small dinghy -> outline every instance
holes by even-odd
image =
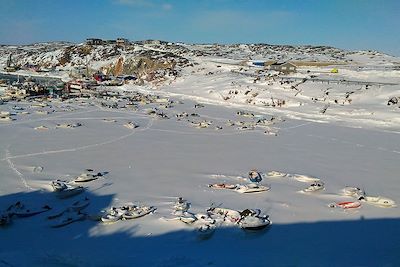
[[[320,181],[320,179],[318,178],[305,175],[298,174],[294,174],[290,176],[292,177],[292,178],[300,182],[309,183],[314,183]]]
[[[216,183],[214,184],[209,184],[208,187],[215,189],[228,189],[233,190],[231,189],[236,189],[237,185],[231,184],[220,183]]]
[[[324,184],[323,182],[317,182],[313,183],[308,187],[302,190],[303,192],[308,193],[320,191],[325,189]]]
[[[263,217],[255,216],[246,216],[240,220],[239,223],[238,223],[241,228],[245,230],[253,230],[253,231],[265,229],[267,227],[271,224],[271,222],[268,218],[267,216]]]
[[[338,202],[330,204],[329,207],[334,208],[334,207],[338,207],[344,209],[357,209],[357,208],[361,207],[361,202],[357,201],[346,201],[344,202]]]
[[[73,186],[69,185],[67,188],[59,191],[55,191],[55,194],[56,192],[58,198],[63,199],[75,196],[83,192],[84,192],[85,189],[81,186]]]
[[[111,208],[111,209],[107,211],[104,215],[101,216],[100,220],[105,223],[114,223],[119,220],[123,218],[122,217],[124,213],[125,212],[121,210],[114,207]]]
[[[57,228],[65,226],[70,224],[74,222],[85,220],[86,217],[87,216],[79,211],[75,211],[71,209],[67,210],[69,211],[64,212],[61,216],[55,218],[59,218],[56,222],[51,225],[52,228]]]
[[[38,126],[33,129],[37,130],[48,130],[49,128],[43,125],[39,126]]]
[[[181,197],[180,196],[176,202],[175,202],[173,207],[176,213],[177,212],[184,211],[182,212],[188,211],[191,206],[191,202],[190,204],[187,200],[185,200]]]
[[[268,177],[277,178],[288,177],[289,175],[290,174],[282,173],[284,172],[274,171],[269,171],[267,174]]]
[[[90,173],[83,173],[81,174],[73,180],[76,183],[81,183],[88,182],[98,179],[98,175],[97,175]]]
[[[374,197],[372,196],[365,196],[362,200],[369,204],[376,206],[388,208],[392,207],[396,207],[396,205],[395,201],[388,198],[383,197],[379,196]]]
[[[256,170],[251,170],[248,175],[249,180],[254,183],[258,183],[262,181],[262,177],[261,173]]]
[[[235,210],[223,208],[216,207],[214,208],[212,207],[207,210],[208,215],[213,219],[220,221],[231,223],[237,223],[241,218],[241,216],[239,212]]]
[[[126,220],[135,219],[139,218],[154,212],[156,209],[155,207],[151,206],[132,206],[122,214],[122,219]]]
[[[266,186],[255,184],[248,184],[246,185],[238,185],[235,191],[239,193],[256,193],[260,192],[267,191],[271,188]]]
[[[40,208],[29,208],[20,202],[18,200],[18,202],[10,206],[7,210],[7,211],[9,214],[9,216],[14,216],[14,215],[18,217],[29,217],[46,212],[52,209],[47,205],[44,206]]]
[[[176,217],[167,218],[163,217],[162,219],[166,221],[180,221],[186,224],[191,224],[198,220],[194,213],[185,211],[187,212],[176,213],[172,214]]]
[[[129,122],[123,125],[125,126],[125,127],[129,129],[134,129],[139,127],[139,125],[137,123],[133,122]]]
[[[342,194],[346,196],[349,196],[357,198],[359,200],[363,199],[365,196],[365,191],[357,187],[352,187],[348,186],[342,189]]]

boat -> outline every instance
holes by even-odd
[[[364,190],[360,189],[361,188],[348,186],[342,189],[342,194],[346,196],[349,196],[357,198],[359,200],[363,199],[365,197],[365,193]]]
[[[73,180],[76,183],[81,183],[88,182],[98,179],[98,175],[97,175],[90,173],[83,173],[81,174]]]
[[[216,221],[221,221],[229,223],[237,223],[241,218],[240,212],[231,209],[216,207],[212,207],[207,210],[208,215],[213,219],[218,220]]]
[[[26,206],[21,206],[21,208],[17,209],[14,210],[11,214],[11,216],[15,216],[14,215],[20,218],[30,217],[36,215],[49,211],[52,208],[46,205],[38,209],[31,209],[24,207]]]
[[[238,186],[237,185],[231,184],[220,183],[216,183],[214,184],[209,184],[208,187],[215,189],[234,189]]]
[[[58,198],[64,199],[67,198],[72,197],[81,193],[85,190],[82,186],[71,186],[69,185],[68,187],[64,189],[59,191],[55,191],[55,194],[56,192]]]
[[[317,182],[313,183],[308,187],[302,190],[302,191],[307,193],[320,191],[325,189],[324,184],[323,182]]]
[[[262,177],[261,173],[256,170],[251,170],[248,175],[249,180],[252,182],[258,183],[262,181]]]
[[[362,200],[369,204],[381,207],[385,207],[387,208],[392,207],[396,207],[396,204],[394,200],[387,198],[379,196],[365,196]]]
[[[187,212],[182,212],[177,214],[175,213],[174,212],[174,217],[168,218],[163,217],[162,219],[166,221],[180,221],[186,224],[191,224],[198,220],[198,219],[195,215],[195,214],[185,211]]]
[[[125,127],[130,129],[134,129],[139,127],[139,125],[134,122],[129,122],[123,125],[125,126]]]
[[[67,183],[68,182],[59,180],[55,180],[51,182],[51,185],[54,191],[61,191],[67,188],[68,186],[67,187]]]
[[[272,170],[274,171],[269,171],[267,174],[268,177],[277,178],[287,177],[290,175],[282,172],[276,171]]]
[[[65,226],[70,224],[74,222],[85,220],[86,217],[87,216],[79,211],[69,210],[68,211],[62,214],[56,222],[51,225],[52,228],[57,228]]]
[[[289,177],[291,177],[296,180],[300,182],[309,183],[314,183],[320,181],[320,179],[318,178],[305,175],[299,174],[294,174]]]
[[[190,204],[187,200],[185,200],[181,197],[180,196],[176,202],[175,202],[173,207],[176,213],[177,212],[181,211],[185,212],[183,211],[188,211],[191,206],[191,202]]]
[[[271,224],[271,221],[267,218],[269,217],[250,216],[246,216],[238,222],[239,225],[242,229],[247,230],[253,230],[253,231],[257,230],[261,230],[266,228],[267,227]]]
[[[236,192],[241,193],[256,193],[260,192],[267,191],[271,188],[266,186],[255,184],[248,184],[246,185],[238,185],[235,190]]]
[[[37,130],[48,130],[49,128],[45,126],[41,125],[42,126],[38,126],[33,129]]]
[[[123,213],[124,212],[120,212],[122,211],[114,207],[113,207],[103,215],[101,216],[100,220],[105,223],[113,223],[121,219],[122,219]]]
[[[333,207],[339,207],[343,209],[356,209],[360,207],[361,207],[361,202],[357,201],[344,201],[346,202],[341,202],[333,203],[328,206]]]
[[[136,219],[142,217],[155,211],[156,209],[155,207],[151,206],[133,206],[133,207],[125,211],[122,216],[122,219],[127,220],[132,219]]]

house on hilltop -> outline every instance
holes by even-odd
[[[86,44],[89,45],[102,45],[104,43],[102,39],[94,38],[90,38],[86,39]]]
[[[273,70],[285,73],[286,74],[291,73],[295,73],[297,70],[297,66],[292,63],[288,62],[279,63],[275,62],[275,63],[270,64],[270,70]]]

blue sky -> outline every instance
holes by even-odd
[[[108,39],[122,37],[132,40],[157,39],[198,43],[252,43],[329,45],[346,49],[373,49],[400,56],[400,0],[260,0],[91,0],[0,0],[0,44],[24,44],[43,41],[56,41],[60,40],[80,42],[89,37],[96,37]]]

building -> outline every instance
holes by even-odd
[[[297,68],[296,65],[293,64],[289,62],[286,62],[282,63],[274,63],[270,65],[270,70],[273,70],[285,73],[292,73],[296,72]]]
[[[116,41],[116,45],[119,46],[124,47],[130,44],[129,40],[124,38],[117,38]]]
[[[86,39],[86,44],[89,45],[101,45],[105,42],[101,39],[93,38],[90,38]]]

